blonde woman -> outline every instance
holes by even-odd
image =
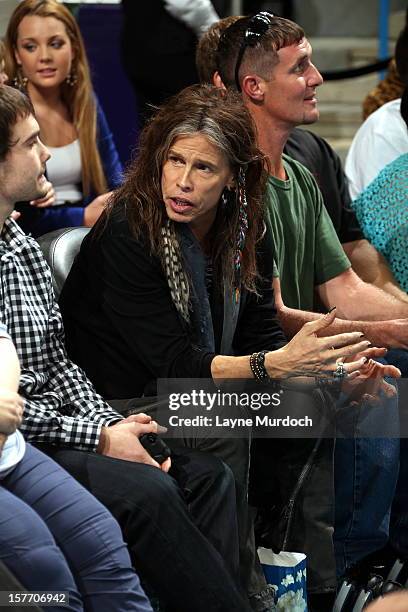
[[[119,184],[122,170],[118,155],[104,115],[93,93],[88,64],[82,38],[77,23],[69,11],[55,0],[23,0],[16,8],[10,19],[5,39],[6,49],[6,70],[11,84],[25,91],[32,101],[41,131],[41,139],[50,151],[51,158],[47,165],[47,176],[53,187],[43,199],[22,208],[23,213],[21,223],[25,230],[37,235],[62,227],[83,225],[92,226],[99,217],[109,196],[109,191]]]

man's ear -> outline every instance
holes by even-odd
[[[263,86],[264,82],[262,78],[257,75],[246,75],[242,81],[241,88],[243,93],[251,99],[258,102],[263,101],[264,97],[264,88]]]
[[[217,87],[225,90],[226,88],[224,84],[218,71],[215,71],[212,78],[213,82],[213,85]]]

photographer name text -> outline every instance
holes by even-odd
[[[168,420],[170,427],[213,427],[235,429],[249,427],[271,427],[275,428],[280,427],[313,427],[313,422],[311,418],[307,416],[299,418],[295,418],[287,416],[283,417],[273,417],[257,415],[255,417],[239,418],[227,418],[217,415],[213,417],[200,415],[191,418],[185,417],[181,417],[177,415],[171,415]]]

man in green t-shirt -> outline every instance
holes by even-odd
[[[307,167],[316,180],[322,194],[323,200],[343,248],[350,261],[353,268],[364,281],[371,283],[402,301],[408,304],[408,295],[398,284],[385,258],[364,237],[354,212],[350,208],[351,201],[348,191],[347,183],[340,158],[325,140],[311,131],[297,127],[291,131],[283,152]],[[241,18],[240,16],[229,16],[214,23],[200,38],[196,51],[196,67],[201,82],[221,86],[218,68],[218,46],[221,35],[229,26]]]
[[[377,346],[408,348],[408,304],[396,299],[373,285],[364,282],[355,274],[336,236],[327,212],[322,206],[321,195],[311,174],[282,154],[290,132],[297,126],[315,123],[319,116],[315,89],[322,84],[322,77],[311,61],[311,47],[301,27],[288,20],[260,12],[255,18],[241,18],[230,26],[222,36],[218,52],[219,76],[225,86],[238,89],[255,122],[259,135],[258,145],[269,161],[270,177],[267,191],[268,201],[268,217],[275,235],[279,276],[275,284],[275,297],[282,324],[287,335],[292,336],[308,321],[317,319],[310,296],[311,291],[317,295],[318,301],[327,309],[336,305],[338,317],[329,333],[361,331]],[[316,229],[306,242],[304,236],[311,226]],[[293,197],[284,197],[291,188]],[[292,260],[295,255],[297,261],[294,270]],[[307,219],[307,227],[303,225],[303,219]],[[309,247],[314,236],[314,246]],[[292,289],[295,283],[299,289]],[[283,237],[284,245],[279,242]]]
[[[315,306],[315,286],[322,284],[350,268],[350,263],[338,241],[337,235],[322,200],[321,194],[313,177],[303,165],[285,155],[283,155],[283,165],[287,179],[285,180],[269,175],[266,194],[267,210],[267,221],[271,228],[275,243],[275,262],[276,276],[280,278],[280,285],[285,304],[296,309],[313,310]]]
[[[238,89],[257,126],[259,148],[268,160],[269,176],[266,196],[268,221],[275,239],[277,276],[274,283],[276,304],[284,330],[289,337],[295,334],[303,324],[316,318],[317,302],[327,309],[335,305],[338,316],[329,332],[362,331],[375,345],[408,348],[408,305],[375,287],[362,281],[355,273],[337,237],[313,177],[302,165],[282,154],[290,132],[297,126],[311,124],[319,119],[315,89],[322,84],[322,77],[311,61],[311,47],[302,29],[296,23],[262,12],[251,18],[242,18],[231,25],[222,35],[218,49],[218,85]],[[337,440],[336,453],[336,482],[343,498],[336,505],[336,559],[341,572],[349,564],[387,542],[390,511],[398,469],[398,445],[387,439],[375,449],[372,440]],[[314,544],[309,540],[312,565],[321,574],[323,563],[316,556],[316,549],[327,545],[331,530],[323,510],[307,519],[304,526],[315,534]],[[328,487],[316,492],[312,505],[327,503]],[[386,434],[388,424],[395,419],[395,413],[388,413],[388,419],[379,411]],[[313,585],[316,591],[330,590],[330,579]],[[329,452],[320,467],[330,473]],[[336,500],[341,498],[336,487]]]

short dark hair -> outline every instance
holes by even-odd
[[[214,23],[210,27],[201,37],[198,43],[196,51],[196,66],[200,82],[201,83],[213,84],[213,75],[218,70],[217,55],[220,38],[225,29],[243,17],[241,16],[228,16]]]
[[[0,85],[0,161],[4,161],[5,158],[13,144],[12,137],[12,132],[15,125],[19,119],[24,119],[30,115],[34,115],[34,109],[31,102],[27,96],[18,90],[6,85]]]
[[[282,48],[298,43],[305,37],[304,30],[297,24],[290,20],[281,17],[271,16],[268,29],[260,38],[258,43],[254,47],[248,46],[245,51],[239,72],[239,81],[248,70],[254,70],[265,79],[272,67],[278,63],[278,51]],[[235,68],[239,51],[252,17],[243,17],[228,27],[222,34],[218,49],[218,71],[222,80],[225,85],[236,89],[235,78]]]

